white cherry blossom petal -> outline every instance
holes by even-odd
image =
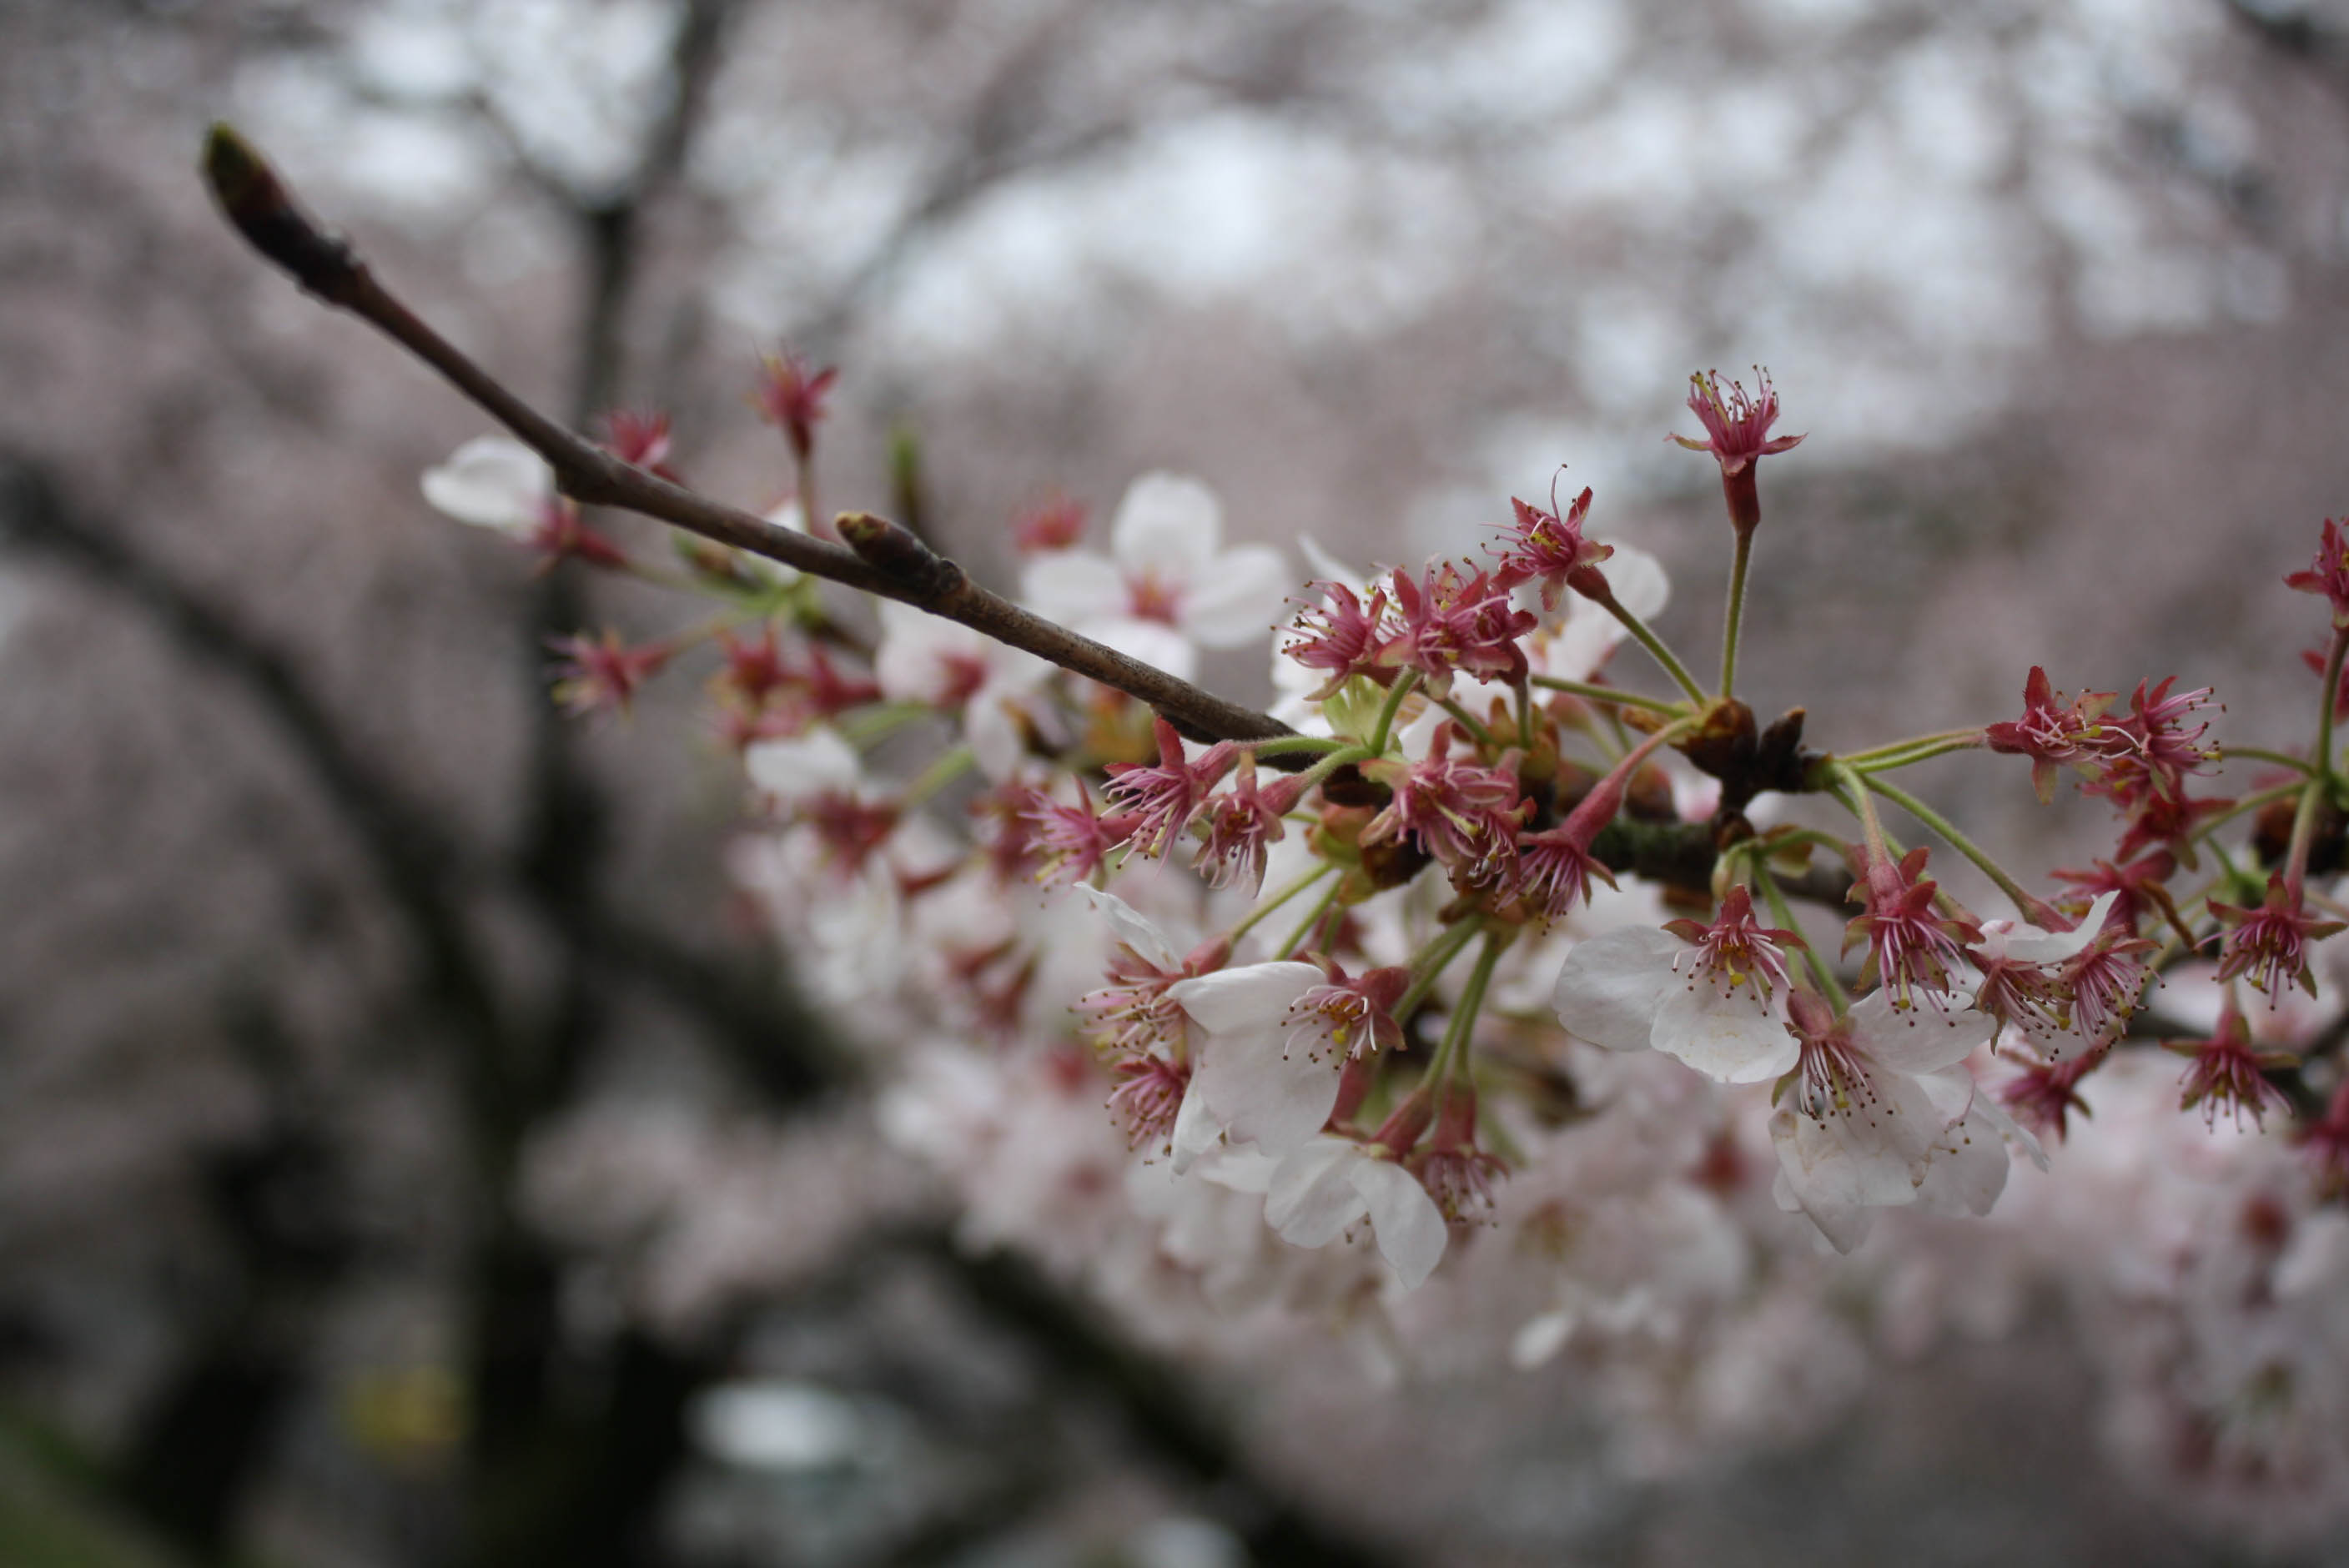
[[[1182,961],[1170,938],[1154,923],[1115,895],[1080,882],[1075,890],[1108,920],[1117,940],[1132,949],[1136,954],[1163,972],[1178,969]]]
[[[1021,574],[1020,598],[1041,615],[1068,624],[1103,619],[1122,612],[1129,598],[1124,578],[1114,563],[1101,555],[1071,550],[1041,555],[1030,562]]]
[[[1170,987],[1167,995],[1210,1032],[1282,1027],[1288,1009],[1309,989],[1327,981],[1323,970],[1313,965],[1290,960],[1234,967],[1181,981]]]
[[[2117,891],[2100,894],[2073,931],[2050,933],[2038,927],[2010,921],[1984,922],[1983,929],[1987,936],[1995,926],[2005,934],[2002,955],[2016,962],[2037,964],[2060,964],[2086,948],[2100,933],[2111,907],[2118,896]]]
[[[1917,1188],[1917,1205],[1928,1212],[1984,1216],[1992,1212],[2008,1180],[2012,1163],[2003,1141],[1987,1119],[1971,1113],[1946,1130],[1935,1146],[1932,1159]]]
[[[423,496],[432,508],[460,522],[525,538],[535,532],[544,507],[554,492],[552,470],[534,451],[508,437],[484,436],[464,443],[443,463],[426,471],[419,481]]]
[[[1954,1065],[1993,1038],[1999,1027],[1996,1019],[1968,1006],[1964,997],[1920,992],[1920,1005],[1904,1010],[1895,1007],[1887,993],[1879,989],[1856,1000],[1848,1011],[1857,1044],[1898,1073],[1921,1074]]]
[[[1207,1115],[1221,1125],[1233,1143],[1252,1144],[1268,1154],[1288,1154],[1323,1130],[1336,1104],[1341,1075],[1336,1060],[1317,1060],[1302,1048],[1291,1049],[1279,1033],[1212,1035],[1201,1047],[1192,1088],[1203,1099]]]
[[[1016,778],[1028,748],[1028,736],[1019,720],[1022,709],[1012,693],[989,685],[973,696],[964,712],[964,732],[979,769],[990,783],[1002,783]]]
[[[1671,934],[1651,926],[1632,926],[1608,932],[1577,944],[1565,961],[1553,992],[1553,1004],[1563,1025],[1575,1035],[1612,1050],[1635,1051],[1651,1047],[1661,993],[1658,978],[1659,965],[1668,976],[1672,957],[1691,949]]]
[[[1743,987],[1725,992],[1702,982],[1666,992],[1655,1013],[1651,1041],[1653,1046],[1715,1080],[1727,1083],[1755,1083],[1775,1078],[1795,1066],[1801,1047],[1773,1006],[1766,1006]]]
[[[1290,591],[1297,586],[1291,568],[1278,550],[1265,544],[1239,546],[1212,560],[1187,585],[1181,597],[1178,613],[1183,630],[1203,645],[1216,648],[1243,646],[1257,643],[1271,630]]]
[[[1917,1189],[1906,1162],[1854,1158],[1834,1118],[1827,1124],[1783,1108],[1771,1118],[1771,1134],[1779,1157],[1778,1198],[1781,1208],[1806,1213],[1838,1252],[1848,1253],[1864,1239],[1873,1222],[1873,1209],[1913,1203]]]
[[[749,748],[744,756],[745,769],[754,786],[786,805],[824,794],[854,792],[863,778],[856,754],[835,732],[828,729],[814,729],[801,737],[762,741]]]
[[[1207,1110],[1206,1097],[1201,1093],[1195,1075],[1188,1087],[1170,1134],[1171,1163],[1176,1174],[1186,1172],[1200,1156],[1216,1146],[1222,1130]]]
[[[1774,1200],[1782,1211],[1805,1214],[1838,1253],[1849,1253],[1860,1244],[1873,1228],[1875,1209],[1842,1201],[1826,1193],[1804,1194],[1782,1168],[1774,1182]]]
[[[1405,1291],[1418,1288],[1442,1259],[1449,1236],[1442,1212],[1417,1179],[1393,1161],[1365,1157],[1351,1166],[1350,1181],[1364,1202],[1380,1251],[1395,1272]]]
[[[1964,1066],[1959,1065],[1915,1075],[1914,1080],[1940,1116],[1944,1126],[1953,1125],[1963,1119],[1978,1099],[1973,1079]]]
[[[1364,1158],[1359,1146],[1342,1138],[1318,1137],[1286,1157],[1269,1182],[1264,1219],[1285,1241],[1309,1249],[1326,1245],[1350,1224],[1369,1213],[1369,1203],[1350,1178],[1349,1165]]]
[[[1112,521],[1111,545],[1119,565],[1129,569],[1152,569],[1190,579],[1194,570],[1213,562],[1223,537],[1222,504],[1213,490],[1196,479],[1163,472],[1148,472],[1133,480],[1122,498]]]
[[[2050,1168],[2049,1158],[2039,1138],[2031,1130],[2016,1122],[1998,1102],[1995,1096],[1977,1094],[1971,1104],[1970,1114],[1987,1121],[1992,1130],[2008,1141],[2021,1148],[2043,1172]]]

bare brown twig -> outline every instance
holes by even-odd
[[[1269,716],[1222,697],[1040,617],[988,591],[897,524],[870,514],[852,514],[840,521],[846,548],[802,535],[626,465],[540,412],[451,345],[379,284],[346,242],[321,230],[303,212],[269,165],[230,128],[215,125],[207,140],[202,166],[215,197],[231,222],[263,255],[293,275],[306,292],[375,325],[423,360],[549,463],[561,491],[579,501],[636,512],[821,577],[950,619],[1135,697],[1195,738],[1247,741],[1275,738],[1294,733]]]

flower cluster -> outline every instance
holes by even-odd
[[[1326,559],[1303,590],[1271,546],[1226,543],[1222,503],[1197,480],[1145,474],[1112,509],[1104,552],[1085,549],[1084,508],[1062,498],[1008,521],[1028,607],[1176,676],[1276,628],[1277,725],[1222,739],[964,627],[892,603],[867,619],[803,579],[724,552],[688,554],[693,585],[724,607],[708,628],[632,647],[610,636],[566,643],[560,696],[576,709],[618,709],[706,644],[721,731],[740,754],[760,822],[735,868],[814,988],[896,1066],[886,1123],[960,1181],[988,1231],[1056,1256],[1141,1314],[1267,1305],[1406,1339],[1416,1312],[1484,1318],[1521,1365],[1587,1341],[1663,1389],[1726,1373],[1830,1355],[1810,1330],[1771,1326],[1842,1285],[1811,1250],[1920,1249],[1949,1231],[1882,1213],[1990,1215],[2015,1174],[2070,1160],[2111,1081],[2143,1098],[2155,1034],[2189,1059],[2160,1088],[2171,1120],[2207,1139],[2275,1130],[2294,1214],[2340,1201],[2349,1173],[2323,944],[2345,928],[2324,877],[2343,861],[2343,782],[2331,736],[2349,623],[2341,525],[2328,521],[2315,567],[2287,579],[2334,606],[2314,746],[2239,799],[2193,793],[2222,757],[2207,740],[2211,693],[2167,677],[2065,696],[2033,666],[2018,717],[1828,756],[1804,747],[1800,712],[1764,724],[1734,691],[1744,578],[1762,514],[1755,470],[1804,438],[1774,436],[1778,395],[1703,376],[1689,397],[1723,477],[1735,552],[1719,684],[1702,684],[1653,629],[1666,587],[1651,557],[1590,534],[1593,494],[1512,503],[1483,554],[1359,572]],[[1912,765],[1961,750],[2024,757],[2043,802],[2066,770],[2116,813],[2108,853],[2021,877],[1897,778]],[[760,406],[788,435],[803,488],[830,381],[785,356],[767,370]],[[533,491],[496,516],[548,556],[636,570]],[[434,503],[480,522],[493,468],[517,498],[542,479],[472,447],[426,483]],[[2146,1017],[2158,977],[2216,999],[2202,1026]],[[664,464],[667,432],[647,417],[613,426],[628,461]],[[1806,794],[1842,828],[1795,825],[1772,800]],[[1633,645],[1664,678],[1641,691],[1613,667]],[[1971,907],[1951,870],[1975,872],[2009,907]],[[2219,838],[2248,818],[2247,851]]]

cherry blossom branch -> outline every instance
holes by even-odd
[[[893,521],[867,513],[843,514],[837,523],[846,546],[814,539],[660,479],[614,457],[544,415],[460,351],[379,283],[345,239],[322,231],[302,210],[270,165],[231,128],[215,124],[207,139],[202,161],[207,182],[228,220],[251,244],[316,299],[366,320],[419,358],[550,464],[559,491],[580,502],[635,512],[820,577],[949,619],[1143,701],[1193,739],[1253,741],[1289,737],[1288,727],[1027,611],[973,582],[964,571]]]

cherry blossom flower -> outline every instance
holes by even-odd
[[[1023,554],[1037,554],[1073,548],[1082,537],[1089,516],[1083,503],[1057,495],[1025,511],[1014,519],[1012,528],[1015,548]]]
[[[1040,861],[1036,879],[1046,887],[1084,882],[1102,869],[1108,855],[1133,835],[1139,820],[1131,814],[1101,816],[1081,780],[1076,783],[1077,803],[1073,806],[1061,803],[1040,790],[1028,791],[1019,812],[1031,830],[1031,843]]]
[[[2137,1008],[2150,973],[2140,955],[2156,950],[2158,944],[2134,934],[2133,927],[2114,924],[2109,917],[2088,944],[2063,962],[2061,983],[2072,999],[2070,1024],[2072,1034],[2094,1043],[2116,1038]],[[2084,931],[2096,925],[2093,914],[2081,922]],[[2117,904],[2120,893],[2110,894]]]
[[[1866,911],[1847,923],[1845,948],[1866,944],[1868,955],[1862,971],[1862,984],[1880,984],[1901,1009],[1911,1006],[1916,991],[1940,992],[1950,989],[1951,965],[1960,961],[1961,944],[1980,941],[1980,929],[1968,920],[1934,913],[1937,883],[1921,876],[1930,851],[1920,845],[1898,861],[1870,851],[1857,851],[1859,878],[1850,892]]]
[[[1315,581],[1306,587],[1321,592],[1322,604],[1303,603],[1281,652],[1293,665],[1321,673],[1325,678],[1307,697],[1318,703],[1358,674],[1390,685],[1397,671],[1379,662],[1377,655],[1392,633],[1384,588],[1369,586],[1367,600],[1343,583]]]
[[[832,863],[844,874],[854,876],[889,840],[902,818],[897,805],[880,786],[866,779],[854,750],[834,731],[818,728],[796,738],[761,741],[746,749],[743,765],[754,787],[816,834]]]
[[[603,446],[624,462],[645,469],[674,483],[682,483],[678,475],[667,465],[672,444],[670,416],[663,412],[615,409],[604,416],[607,435]]]
[[[1806,1212],[1838,1251],[1847,1252],[1866,1236],[1874,1209],[1914,1203],[1936,1154],[1951,1154],[1944,1135],[1964,1121],[1974,1103],[1973,1082],[1962,1065],[1967,1056],[1995,1035],[1996,1022],[1954,997],[1938,998],[1928,1009],[1901,1008],[1881,989],[1858,998],[1840,1018],[1812,993],[1797,990],[1789,995],[1790,1019],[1799,1039],[1798,1057],[1782,1089],[1770,1130],[1780,1159],[1780,1205]]]
[[[1491,1223],[1495,1215],[1496,1188],[1507,1172],[1501,1160],[1477,1147],[1477,1096],[1473,1085],[1455,1080],[1440,1090],[1440,1102],[1428,1140],[1403,1158],[1403,1166],[1418,1179],[1447,1222],[1454,1223]]]
[[[1112,1119],[1124,1129],[1131,1147],[1153,1146],[1169,1149],[1192,1076],[1188,1068],[1157,1054],[1144,1054],[1123,1058],[1112,1069],[1117,1082],[1107,1102]]]
[[[2223,982],[2240,975],[2273,1000],[2280,996],[2279,982],[2295,983],[2313,996],[2317,991],[2309,953],[2312,944],[2348,929],[2341,921],[2320,921],[2306,912],[2301,884],[2280,871],[2271,873],[2263,903],[2251,908],[2210,902],[2209,912],[2228,928],[2221,949],[2218,978]]]
[[[2107,925],[2134,933],[2149,906],[2158,913],[2167,913],[2169,904],[2163,885],[2178,866],[2175,857],[2164,851],[2157,852],[2121,865],[2106,860],[2095,860],[2088,870],[2055,869],[2050,874],[2055,880],[2069,883],[2092,900],[2109,891],[2118,895],[2105,920]]]
[[[1363,770],[1392,787],[1392,799],[1363,828],[1360,841],[1369,844],[1407,840],[1445,865],[1474,877],[1511,844],[1516,830],[1520,792],[1515,774],[1450,758],[1453,727],[1448,723],[1436,727],[1425,757],[1409,766],[1379,760],[1364,764]]]
[[[1676,435],[1668,438],[1688,449],[1715,456],[1725,477],[1744,471],[1761,456],[1780,454],[1800,444],[1805,436],[1770,438],[1769,432],[1780,415],[1777,397],[1766,371],[1756,367],[1757,390],[1750,398],[1740,382],[1731,381],[1724,397],[1717,370],[1692,374],[1687,405],[1697,416],[1707,435],[1701,440]]]
[[[1203,1115],[1235,1143],[1250,1143],[1268,1154],[1284,1154],[1323,1129],[1338,1101],[1341,1063],[1357,1055],[1400,1043],[1399,1030],[1386,1010],[1402,992],[1398,971],[1377,971],[1350,982],[1341,971],[1297,961],[1278,961],[1222,970],[1175,985],[1167,994],[1206,1034],[1192,1087]]]
[[[636,689],[666,665],[676,651],[672,645],[657,643],[630,647],[623,644],[616,632],[606,629],[599,639],[578,635],[550,639],[549,647],[559,655],[552,669],[554,699],[564,711],[575,717],[607,716],[630,712]]]
[[[575,505],[555,492],[553,472],[535,451],[509,438],[488,435],[465,442],[447,461],[426,471],[419,484],[427,504],[455,521],[496,531],[543,553],[548,562],[570,555],[605,568],[626,565],[626,552],[581,523]]]
[[[2075,972],[2071,965],[2102,936],[2104,921],[2118,893],[2102,893],[2074,930],[2052,932],[2003,918],[1981,923],[1979,940],[1963,954],[1982,976],[1972,1006],[2044,1044],[2057,1039],[2073,1026],[2074,981],[2081,972],[2094,974],[2100,983],[2099,1004],[2092,1009],[2100,1026],[2119,1011],[2120,1004],[2112,997],[2118,982],[2109,963]]]
[[[1487,548],[1501,560],[1504,580],[1535,580],[1540,583],[1540,600],[1544,612],[1555,612],[1564,589],[1613,554],[1613,547],[1584,537],[1583,526],[1593,497],[1587,486],[1569,504],[1563,514],[1512,498],[1515,518],[1514,531],[1501,549]]]
[[[1493,863],[1493,880],[1507,883],[1505,890],[1523,898],[1542,921],[1562,920],[1577,904],[1589,901],[1595,882],[1615,886],[1614,872],[1589,851],[1593,840],[1613,817],[1610,806],[1605,816],[1578,808],[1563,824],[1516,838],[1514,859]],[[1476,880],[1485,880],[1485,868],[1476,868]]]
[[[873,665],[881,694],[896,700],[919,702],[959,715],[965,736],[983,774],[997,783],[1012,778],[1027,748],[1032,692],[1052,671],[1048,662],[964,625],[885,599],[880,605],[881,639]]]
[[[2166,846],[2178,862],[2193,865],[2192,840],[2204,818],[2225,812],[2234,802],[2227,798],[2188,799],[2181,794],[2150,787],[2150,776],[2138,774],[2134,783],[2125,783],[2119,770],[2085,787],[2092,793],[2109,793],[2128,814],[2128,824],[2116,849],[2114,860],[2127,861],[2155,846]],[[2106,789],[2107,783],[2120,788]]]
[[[1717,459],[1733,528],[1741,535],[1749,535],[1760,521],[1757,475],[1758,457],[1789,451],[1806,438],[1799,436],[1772,438],[1769,433],[1779,416],[1778,401],[1766,372],[1756,366],[1757,390],[1750,399],[1741,384],[1733,381],[1724,398],[1717,371],[1692,375],[1688,404],[1707,433],[1702,441],[1675,435],[1667,438],[1689,449],[1705,452]]]
[[[1284,837],[1283,816],[1296,806],[1305,790],[1294,776],[1281,776],[1259,789],[1253,754],[1242,752],[1230,790],[1209,798],[1199,816],[1206,830],[1195,862],[1215,887],[1226,886],[1237,880],[1253,892],[1261,887],[1270,846]]]
[[[1196,673],[1197,647],[1237,647],[1261,636],[1278,612],[1289,581],[1278,551],[1257,543],[1223,550],[1223,510],[1215,494],[1195,480],[1153,472],[1135,480],[1121,501],[1111,528],[1111,555],[1066,549],[1031,559],[1022,575],[1022,595],[1038,612],[1130,655],[1187,679]]]
[[[1157,765],[1111,764],[1108,795],[1133,816],[1135,823],[1131,840],[1134,853],[1163,858],[1206,805],[1216,783],[1233,766],[1240,752],[1232,742],[1219,742],[1206,748],[1195,761],[1187,757],[1182,736],[1164,718],[1153,719],[1161,760]]]
[[[2322,542],[2310,568],[2288,574],[2283,580],[2292,588],[2325,596],[2331,603],[2333,625],[2336,630],[2349,629],[2349,533],[2341,520],[2326,518],[2322,524]]]
[[[1209,943],[1185,955],[1178,954],[1170,938],[1154,923],[1115,895],[1088,887],[1080,887],[1087,902],[1109,923],[1117,945],[1109,964],[1109,985],[1081,996],[1073,1008],[1084,1024],[1120,1053],[1187,1058],[1185,1014],[1174,988],[1220,967],[1229,952],[1227,943]]]
[[[2297,1059],[2288,1053],[2258,1050],[2251,1040],[2247,1023],[2230,993],[2223,1003],[2218,1025],[2210,1037],[2198,1041],[2163,1041],[2164,1048],[2192,1059],[2180,1083],[2180,1110],[2203,1106],[2206,1127],[2212,1126],[2222,1112],[2229,1114],[2239,1129],[2245,1113],[2261,1128],[2266,1111],[2289,1109],[2289,1099],[2265,1075],[2268,1070],[2293,1065]]]
[[[2209,704],[2210,687],[2170,695],[2175,676],[2153,684],[2141,680],[2133,694],[2131,712],[2106,722],[2117,739],[2085,788],[2088,792],[2109,797],[2122,810],[2142,814],[2167,801],[2182,812],[2187,776],[2201,771],[2218,754],[2199,742],[2208,723],[2187,726],[2193,715]],[[2118,855],[2124,860],[2136,851],[2125,847]]]
[[[2043,666],[2033,665],[2026,681],[2023,715],[2020,719],[1992,724],[1983,732],[1992,751],[2033,758],[2033,788],[2044,804],[2052,800],[2057,772],[2065,765],[2091,769],[2128,742],[2123,732],[2103,722],[2102,717],[2117,694],[2083,691],[2066,701],[2054,692]]]
[[[1997,1097],[2017,1121],[2037,1132],[2052,1134],[2060,1143],[2068,1136],[2068,1118],[2074,1110],[2085,1117],[2090,1111],[2077,1092],[2079,1082],[2104,1060],[2109,1047],[2053,1061],[2023,1060],[2017,1076],[1998,1087]]]
[[[1394,627],[1379,650],[1377,662],[1392,667],[1418,669],[1427,679],[1430,689],[1440,695],[1449,690],[1454,673],[1514,686],[1523,684],[1529,667],[1519,640],[1537,625],[1537,616],[1514,607],[1509,582],[1490,573],[1463,571],[1463,563],[1442,560],[1428,564],[1417,577],[1398,567],[1391,575]]]
[[[1359,1221],[1369,1220],[1379,1249],[1405,1291],[1417,1289],[1440,1263],[1449,1238],[1444,1215],[1424,1187],[1387,1151],[1340,1137],[1315,1136],[1282,1161],[1270,1179],[1264,1220],[1285,1240],[1299,1247],[1322,1248]]]
[[[752,403],[765,421],[781,428],[796,459],[804,463],[812,450],[815,427],[826,414],[823,402],[838,376],[836,366],[811,371],[809,360],[787,350],[763,356]]]
[[[1732,889],[1712,925],[1676,920],[1670,928],[1625,927],[1583,940],[1570,952],[1555,986],[1553,1002],[1562,1024],[1576,1035],[1610,1049],[1630,1051],[1655,1048],[1722,1082],[1746,1083],[1775,1079],[1795,1064],[1799,1047],[1785,1023],[1785,947],[1801,940],[1791,932],[1760,927],[1753,921],[1750,894],[1741,885]]]
[[[2349,1079],[2344,1079],[2333,1094],[2324,1116],[2300,1128],[2295,1137],[2316,1177],[2320,1196],[2337,1199],[2349,1191]]]

